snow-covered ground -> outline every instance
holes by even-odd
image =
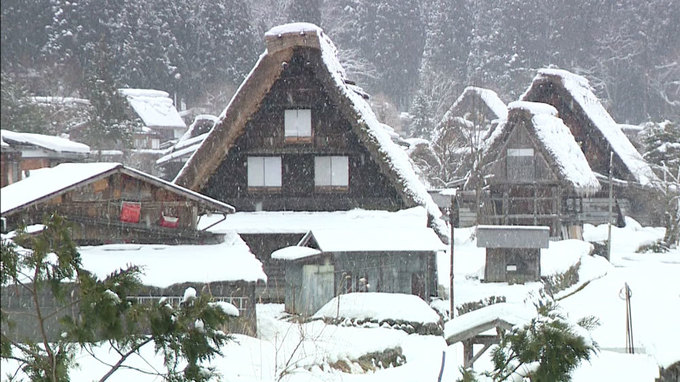
[[[677,318],[680,314],[680,249],[664,254],[634,253],[639,246],[662,237],[663,229],[643,227],[629,219],[627,227],[612,229],[613,246],[611,263],[600,257],[589,255],[591,244],[576,240],[553,242],[543,253],[541,267],[544,275],[559,274],[580,261],[579,283],[557,294],[561,308],[573,321],[590,314],[599,318],[601,325],[591,333],[601,350],[590,360],[573,372],[573,381],[615,380],[620,381],[653,381],[658,375],[658,366],[666,367],[680,360],[680,332],[677,328]],[[321,320],[299,323],[291,319],[279,304],[257,305],[258,325],[258,339],[236,334],[234,340],[223,349],[223,355],[212,362],[226,381],[405,381],[436,380],[440,372],[443,352],[446,360],[442,380],[452,381],[458,378],[463,355],[461,343],[447,346],[442,336],[411,334],[399,329],[367,324],[360,327],[328,324]],[[540,284],[510,285],[503,283],[481,283],[478,276],[483,274],[484,250],[476,247],[473,229],[457,229],[456,233],[454,294],[457,306],[492,296],[503,296],[509,304],[529,306],[539,298]],[[384,318],[386,313],[377,304],[388,304],[393,311],[405,310],[409,319],[428,320],[434,315],[427,306],[401,301],[380,302],[365,300],[367,309],[340,309],[343,316]],[[400,347],[399,359],[404,365],[363,371],[358,360],[363,355]],[[626,282],[632,290],[632,316],[636,354],[625,354],[625,302],[619,295]],[[78,360],[81,368],[73,371],[72,380],[89,380],[101,374],[102,367],[84,353]],[[587,239],[595,241],[606,239],[606,226],[586,226],[584,234]],[[440,283],[448,286],[449,254],[442,254],[438,260]],[[113,376],[112,381],[143,380],[144,376],[129,370]],[[477,371],[491,368],[488,352],[474,364]],[[144,351],[157,368],[162,362],[152,356],[154,350],[150,347]],[[2,361],[3,375],[10,369],[11,363]],[[134,359],[136,367],[148,367],[139,359]],[[106,357],[107,351],[102,348],[100,354]],[[337,313],[329,306],[330,315]]]

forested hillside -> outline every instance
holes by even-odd
[[[400,111],[409,111],[417,116],[437,121],[467,84],[493,88],[506,103],[517,98],[526,88],[539,67],[554,66],[586,76],[617,121],[629,123],[680,118],[680,2],[676,0],[622,0],[617,2],[544,0],[511,0],[500,2],[469,0],[136,0],[2,0],[2,81],[11,81],[34,95],[83,96],[87,78],[98,75],[105,66],[118,87],[154,88],[170,92],[188,105],[210,104],[218,113],[264,49],[261,35],[272,26],[291,21],[310,21],[321,25],[339,47],[341,59],[354,79],[374,96],[382,95]]]

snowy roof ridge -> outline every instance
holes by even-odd
[[[611,148],[621,160],[637,182],[643,185],[650,185],[658,179],[650,167],[631,143],[611,116],[605,109],[595,95],[591,86],[586,78],[565,70],[544,68],[539,70],[531,85],[520,98],[526,100],[534,85],[543,81],[551,81],[560,83],[573,98],[580,107],[596,129],[598,129]]]
[[[387,131],[383,128],[365,99],[346,83],[346,75],[336,56],[336,48],[320,27],[307,23],[293,23],[275,27],[266,33],[267,48],[221,114],[219,122],[181,170],[174,181],[193,189],[199,188],[209,174],[226,155],[233,144],[236,137],[243,133],[248,117],[256,111],[257,103],[270,89],[283,70],[281,62],[289,60],[295,47],[301,46],[320,50],[323,63],[341,96],[338,101],[342,109],[349,107],[353,115],[349,116],[350,121],[356,120],[352,127],[372,154],[378,156],[376,161],[383,172],[396,180],[398,190],[407,203],[425,206],[431,218],[433,227],[441,237],[446,237],[447,230],[440,218],[441,213],[424,186],[418,179],[411,162],[406,153],[393,142]],[[194,162],[205,162],[204,168],[199,168]]]
[[[148,127],[171,128],[186,128],[186,125],[174,105],[169,93],[160,90],[146,89],[122,88],[118,90],[121,95],[125,97],[130,105]]]
[[[112,162],[96,162],[92,163],[64,163],[51,168],[46,168],[32,171],[31,176],[2,188],[2,197],[0,201],[0,209],[2,214],[10,214],[21,208],[64,193],[78,186],[95,181],[115,172],[119,171],[133,177],[145,179],[149,181],[172,189],[192,199],[205,203],[222,212],[234,212],[234,208],[229,205],[132,168],[126,167],[120,163]]]
[[[37,146],[49,150],[57,152],[77,153],[86,154],[90,152],[90,147],[82,143],[75,142],[61,137],[31,133],[23,133],[6,130],[0,130],[0,135],[3,141],[11,146],[12,141],[18,144],[27,144]]]

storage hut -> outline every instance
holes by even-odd
[[[433,231],[424,227],[420,229],[394,231],[377,228],[372,230],[316,230],[308,232],[296,246],[283,248],[273,253],[271,258],[285,261],[285,273],[286,277],[285,298],[286,311],[310,316],[336,295],[355,292],[381,292],[414,294],[429,302],[429,297],[437,295],[436,253],[446,249]]]

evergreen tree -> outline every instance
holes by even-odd
[[[593,343],[587,330],[593,329],[597,324],[597,320],[592,317],[585,318],[579,321],[577,325],[573,325],[558,312],[555,303],[550,302],[538,306],[539,316],[523,327],[516,327],[501,335],[501,341],[497,348],[491,353],[495,371],[484,373],[495,381],[504,381],[518,376],[532,382],[565,382],[571,380],[570,374],[582,361],[587,360],[597,351],[597,345]]]
[[[30,315],[21,316],[24,320],[33,319],[38,329],[39,341],[15,338],[9,330],[0,337],[1,357],[17,361],[25,374],[33,381],[69,381],[69,372],[75,365],[75,356],[98,346],[109,345],[112,353],[119,357],[119,361],[102,368],[100,381],[104,381],[119,370],[130,356],[141,357],[140,349],[145,346],[155,346],[155,352],[164,357],[166,370],[154,372],[166,380],[179,381],[205,381],[214,377],[214,370],[204,367],[202,363],[219,354],[219,348],[231,338],[219,329],[228,319],[227,311],[218,304],[211,303],[206,295],[195,297],[189,292],[178,308],[166,304],[134,304],[127,299],[141,288],[139,278],[140,268],[133,266],[118,270],[101,280],[83,268],[76,246],[70,237],[70,227],[61,217],[54,215],[45,220],[45,229],[37,235],[28,235],[20,231],[13,241],[3,240],[0,245],[2,285],[16,286],[29,294],[36,303],[28,308],[33,310]],[[2,312],[3,325],[14,326],[13,318],[3,307]],[[49,336],[48,325],[57,324],[59,336]],[[51,310],[37,302],[52,299],[56,302]],[[74,309],[78,314],[70,314]]]
[[[111,60],[106,43],[102,42],[96,64],[91,70],[86,80],[85,95],[92,105],[92,112],[81,140],[92,147],[97,149],[126,148],[131,146],[131,139],[133,131],[143,125],[138,118],[130,118],[126,112],[128,105],[126,100],[118,93],[118,88],[110,70]]]
[[[291,0],[287,8],[288,22],[309,22],[321,26],[321,17],[320,0]]]
[[[36,133],[53,133],[48,130],[49,125],[42,110],[34,103],[29,99],[29,95],[25,88],[15,81],[6,73],[2,71],[1,78],[2,83],[0,87],[1,97],[0,124],[1,129],[19,132]]]
[[[660,123],[647,123],[641,134],[642,138],[644,157],[650,164],[658,175],[659,179],[657,186],[659,192],[660,214],[663,218],[663,223],[666,229],[661,248],[666,249],[680,244],[680,124],[668,121]]]

